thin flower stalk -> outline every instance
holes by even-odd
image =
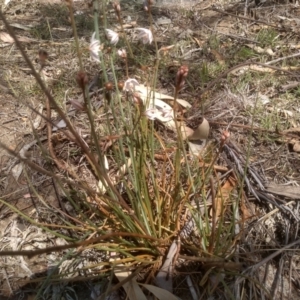
[[[144,10],[147,11],[149,20],[151,35],[152,33],[152,40],[154,41],[156,57],[155,61],[154,70],[153,81],[151,85],[153,88],[154,90],[156,86],[156,82],[158,77],[158,73],[160,61],[160,57],[158,49],[158,47],[156,39],[154,32],[153,23],[152,12],[151,14],[152,8],[153,0],[144,0]]]
[[[47,59],[48,59],[48,55],[47,51],[46,51],[42,49],[40,49],[38,54],[39,58],[40,68],[41,66],[40,71],[41,73],[41,70],[45,67]]]
[[[67,5],[69,10],[69,14],[71,21],[72,28],[74,35],[75,42],[77,55],[79,63],[80,70],[83,71],[83,66],[81,56],[81,52],[79,48],[79,43],[78,39],[77,28],[75,23],[73,7],[71,3],[70,5]]]
[[[151,13],[151,9],[153,4],[153,0],[144,0],[143,5],[145,11]]]
[[[117,52],[120,57],[124,60],[126,67],[126,76],[128,80],[129,77],[128,66],[127,53],[125,49],[123,47],[121,50],[120,48]]]
[[[99,18],[99,1],[93,1],[94,19],[95,37],[99,42],[99,46],[100,44],[99,31],[98,16]],[[105,82],[109,81],[108,80],[108,78],[104,62],[103,61],[103,56],[101,51],[99,51],[98,55],[100,58],[100,62],[103,72]],[[105,12],[104,15],[105,17]],[[105,20],[104,21],[105,23]]]
[[[153,0],[144,0],[144,10],[147,11],[149,20],[150,28],[150,29],[152,33],[154,32],[153,23],[152,10]],[[153,39],[155,46],[156,51],[157,69],[156,71],[158,71],[159,59],[159,55],[158,46],[156,40],[155,35],[153,35]],[[157,76],[157,73],[156,74]]]
[[[115,2],[112,4],[116,14],[117,18],[120,23],[121,19],[121,7],[119,2]]]
[[[96,133],[94,120],[92,112],[91,104],[89,95],[87,91],[87,81],[88,83],[86,72],[80,71],[77,76],[77,81],[80,87],[82,88],[84,101],[87,108],[87,114],[90,122],[91,130],[91,135],[94,140],[99,159],[98,163],[99,171],[100,171],[98,175],[99,178],[108,191],[113,201],[113,199],[129,212],[130,212],[130,208],[115,187],[108,176],[105,168],[104,161],[103,161]],[[145,232],[147,232],[143,224],[139,221],[135,215],[132,216],[136,222],[136,227]],[[92,161],[91,166],[95,166]]]
[[[219,157],[220,153],[223,151],[224,147],[224,146],[228,141],[230,137],[230,132],[226,130],[224,131],[223,131],[220,139],[219,150],[216,154],[212,160],[206,173],[206,174],[205,178],[209,178],[207,177],[213,168],[213,167],[215,164],[215,163]]]
[[[177,105],[177,100],[178,94],[180,90],[183,86],[186,78],[188,74],[188,67],[184,65],[182,65],[179,69],[176,75],[175,82],[175,91],[173,108],[174,114],[174,119],[177,132],[178,136],[178,146],[182,145],[183,147],[183,142],[182,138],[180,125],[178,125],[177,118],[176,119]]]
[[[188,74],[188,67],[186,65],[182,65],[179,69],[176,75],[175,84],[175,92],[177,95],[179,91],[183,88],[185,81],[186,78]]]
[[[121,15],[121,7],[119,2],[114,2],[113,5],[113,7],[115,11],[117,18],[118,21],[120,25],[122,34],[124,38],[126,44],[129,52],[130,58],[133,58],[134,56],[129,42],[126,35],[123,25],[123,23]]]
[[[13,38],[23,57],[26,62],[30,68],[34,77],[49,100],[58,113],[65,122],[67,127],[75,138],[78,143],[85,154],[90,164],[94,167],[98,177],[102,178],[106,181],[110,188],[112,192],[112,197],[111,201],[119,204],[128,211],[130,211],[129,207],[118,191],[116,189],[105,172],[103,172],[99,165],[96,161],[94,156],[91,152],[89,148],[75,129],[60,107],[56,102],[36,71],[33,65],[16,36],[7,21],[5,17],[0,11],[0,17],[8,30],[8,31]],[[146,232],[146,231],[143,225],[137,218],[134,214],[132,217],[134,219],[137,226],[141,231]],[[82,80],[82,83],[85,84],[85,80]],[[81,78],[85,78],[82,75]],[[85,188],[88,189],[88,186]]]

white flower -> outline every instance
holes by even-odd
[[[95,38],[96,32],[94,32],[91,38],[90,44],[89,47],[90,55],[92,59],[98,62],[100,62],[99,57],[100,45],[100,41]]]
[[[143,43],[144,44],[149,44],[147,43],[151,44],[153,40],[153,36],[151,30],[143,28],[136,28],[139,32],[137,36],[137,39],[141,40]]]
[[[123,47],[122,49],[118,49],[117,51],[118,55],[122,58],[126,58],[127,57],[127,53],[125,49]]]
[[[104,30],[106,31],[106,34],[108,38],[109,39],[111,44],[115,45],[117,44],[119,40],[119,36],[118,33],[112,30],[108,29]]]
[[[135,91],[135,86],[138,86],[139,84],[137,80],[133,78],[129,78],[125,81],[124,85],[123,90],[127,91],[128,93],[128,91],[133,92]]]

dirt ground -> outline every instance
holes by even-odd
[[[235,45],[245,45],[254,51],[253,36],[269,24],[276,28],[280,44],[266,45],[264,49],[271,48],[276,55],[261,54],[268,60],[272,60],[289,55],[300,48],[300,8],[293,3],[276,3],[267,1],[264,6],[256,7],[253,2],[247,13],[244,12],[244,3],[239,2],[228,4],[217,1],[192,1],[193,8],[169,7],[156,7],[153,11],[157,26],[159,46],[166,45],[183,40],[190,42],[182,45],[182,52],[178,51],[178,57],[173,58],[189,63],[191,69],[198,69],[204,57],[212,62],[218,62],[221,66],[226,60],[235,59]],[[41,157],[37,138],[42,139],[46,136],[45,123],[28,105],[45,114],[45,100],[15,44],[4,33],[8,32],[0,20],[0,54],[1,58],[0,75],[0,141],[16,153],[23,153],[25,148],[33,160],[42,166],[47,164]],[[68,61],[68,52],[73,54],[74,48],[67,9],[61,9],[61,1],[42,0],[36,1],[12,1],[6,6],[2,3],[4,13],[16,32],[33,63],[38,68],[37,60],[39,49],[48,49],[50,64],[44,69],[51,91],[58,97],[63,98],[68,85],[74,95],[78,91],[73,80],[77,66],[71,57]],[[32,245],[43,248],[55,245],[63,245],[65,242],[48,234],[18,216],[18,211],[33,216],[37,212],[44,216],[43,212],[39,212],[39,200],[29,182],[35,182],[35,188],[43,197],[50,206],[59,208],[60,204],[52,180],[28,168],[5,150],[0,148],[0,198],[10,205],[0,202],[0,250],[32,249]],[[289,104],[286,97],[279,93],[281,85],[299,81],[299,58],[293,62],[298,76],[276,83],[277,91],[272,84],[267,82],[263,87],[257,82],[249,83],[249,90],[261,88],[260,92],[269,99],[273,97],[278,103],[269,109],[279,109],[278,113],[288,125],[284,130],[291,130],[295,139],[279,143],[271,143],[263,139],[253,140],[253,146],[257,148],[256,156],[250,158],[264,170],[266,178],[284,184],[300,185],[300,159],[298,150],[300,105],[299,98],[300,92],[298,88],[293,95],[293,103]],[[57,259],[58,254],[41,256],[30,259],[19,257],[0,257],[0,299],[30,299],[35,296],[34,287],[27,286],[28,293],[24,293],[22,287],[27,279],[48,272]],[[93,28],[92,15],[85,1],[74,1],[81,43],[87,48]],[[293,278],[290,277],[286,267],[281,285],[278,289],[284,300],[290,296],[294,299],[300,298],[299,254],[294,254]],[[231,123],[230,115],[221,116],[225,106],[220,105],[220,97],[227,97],[227,106],[236,107],[238,101],[233,97],[215,91],[211,93],[212,104],[206,113],[219,129],[222,122]],[[121,3],[128,21],[136,20],[143,23],[137,4],[132,5],[129,0]],[[241,133],[237,133],[237,142],[241,148],[246,146],[246,137]],[[85,295],[77,299],[90,299],[91,291],[89,284],[84,284]],[[160,79],[161,88],[168,90],[168,79],[162,75]],[[204,84],[194,89],[190,99],[196,99]],[[292,209],[295,215],[299,216],[299,203],[292,203]],[[283,233],[275,233],[275,218],[268,226],[275,236]],[[219,46],[214,49],[213,34],[219,37]],[[279,51],[286,41],[295,47]],[[290,198],[285,195],[284,203],[299,200],[299,197]],[[92,77],[97,72],[92,65],[87,68]],[[199,74],[195,72],[190,79],[192,84]],[[244,101],[254,101],[249,95],[240,96],[248,99]],[[277,273],[277,268],[271,267],[271,273]],[[274,280],[266,283],[271,287]],[[299,240],[299,233],[296,229],[295,233]],[[74,290],[78,290],[78,286],[74,283]],[[202,56],[196,51],[201,48]],[[277,128],[268,128],[275,132]],[[234,80],[238,82],[238,74]],[[250,122],[243,125],[251,126]],[[51,219],[51,213],[46,218]],[[215,76],[220,72],[216,70]]]

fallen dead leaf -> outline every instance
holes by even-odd
[[[300,151],[300,142],[298,141],[294,143],[296,144],[293,145],[293,151],[299,153]]]
[[[107,184],[105,180],[105,185],[102,180],[99,180],[98,183],[97,188],[97,192],[103,194],[106,192],[106,186]],[[108,172],[109,170],[109,164],[106,156],[105,155],[103,156],[104,160],[104,166],[106,171]]]
[[[273,56],[276,54],[271,50],[273,49],[269,48],[265,49],[258,46],[256,45],[248,44],[245,46],[247,46],[256,52],[260,54],[266,53],[267,54],[271,56]]]
[[[155,281],[156,285],[159,287],[171,292],[173,291],[173,283],[172,276],[169,275],[173,273],[174,263],[173,265],[173,260],[177,252],[178,246],[175,240],[173,242],[170,247],[168,253],[162,266],[160,270],[156,276]]]
[[[216,60],[221,64],[219,65],[223,65],[225,64],[225,60],[223,56],[217,51],[213,49],[212,48],[211,52],[214,56]]]
[[[273,182],[274,183],[269,183],[265,186],[268,192],[275,194],[280,195],[293,199],[299,199],[300,188],[299,186],[283,185],[279,185]]]
[[[0,32],[0,38],[3,42],[12,44],[13,42],[14,44],[14,40],[8,33],[4,32]]]
[[[202,47],[205,43],[205,41],[201,41],[198,39],[194,37],[191,38],[196,42],[196,44],[200,47],[198,48],[202,48]]]
[[[203,122],[197,127],[195,131],[187,127],[184,127],[184,132],[189,140],[205,140],[207,139],[209,134],[210,128],[208,121],[204,118],[203,117]]]
[[[253,215],[250,211],[246,205],[244,197],[242,195],[241,199],[242,198],[240,202],[240,208],[242,213],[243,219],[243,220],[247,220],[251,218]]]
[[[36,42],[39,40],[35,39],[29,38],[25,36],[18,36],[18,39],[19,41],[25,43]]]
[[[218,219],[223,211],[226,204],[230,197],[230,195],[233,189],[236,185],[236,181],[233,177],[229,177],[227,181],[224,184],[219,190],[218,192],[215,200],[216,204],[216,218]]]
[[[168,53],[175,45],[169,45],[171,46],[166,46],[162,47],[157,51],[159,52],[163,52],[163,54],[165,57]]]
[[[19,178],[23,170],[23,164],[22,162],[20,163],[15,165],[12,169],[12,174],[16,181],[18,181]]]

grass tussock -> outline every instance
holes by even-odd
[[[51,52],[41,48],[35,61],[30,58],[1,11],[0,17],[21,53],[35,81],[26,96],[40,98],[44,108],[40,111],[24,100],[20,101],[41,118],[44,125],[42,130],[31,122],[34,142],[22,151],[15,151],[1,141],[1,146],[21,163],[35,208],[34,212],[24,212],[4,199],[0,202],[23,221],[33,242],[29,245],[17,247],[11,245],[0,253],[1,257],[12,256],[17,265],[19,255],[29,260],[44,258],[51,266],[37,278],[33,277],[26,283],[33,286],[35,299],[105,299],[114,294],[121,299],[146,299],[146,295],[153,294],[158,299],[210,299],[232,299],[275,298],[275,272],[283,274],[292,258],[285,250],[293,252],[299,241],[297,225],[298,215],[277,196],[271,196],[266,187],[267,179],[262,171],[274,168],[281,177],[291,178],[297,169],[290,170],[293,160],[292,155],[287,157],[288,165],[274,163],[275,156],[257,152],[267,145],[280,155],[280,145],[295,146],[284,139],[286,131],[296,124],[295,117],[286,101],[271,94],[290,74],[291,69],[265,64],[265,56],[252,46],[237,44],[235,49],[224,50],[228,41],[218,34],[211,34],[202,49],[203,60],[197,64],[192,59],[186,63],[191,52],[179,53],[196,41],[200,47],[200,41],[191,36],[180,45],[164,45],[155,20],[156,8],[151,1],[144,1],[144,9],[139,11],[141,22],[125,22],[125,12],[118,2],[94,1],[84,14],[77,14],[73,1],[65,1],[61,7],[50,7],[54,18],[32,29],[30,34],[40,40],[56,40],[57,27],[69,25],[74,39],[60,50]],[[275,29],[261,29],[253,39],[261,48],[274,47],[279,37]],[[55,64],[56,79],[48,77],[49,66]],[[294,101],[299,89],[295,89],[292,96],[289,92],[281,96]],[[264,73],[275,71],[282,76],[278,79]],[[188,21],[192,20],[191,10],[183,14]],[[40,186],[35,183],[40,176],[46,182]],[[53,243],[37,240],[40,234]],[[84,291],[78,289],[78,282],[85,282]],[[265,265],[270,265],[272,275],[266,274]],[[289,222],[290,233],[282,227]],[[261,59],[255,62],[260,69],[255,69],[253,59]],[[89,37],[82,38],[82,34],[87,32]]]

